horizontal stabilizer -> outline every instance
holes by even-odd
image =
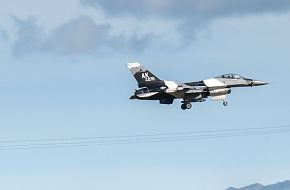
[[[150,92],[148,93],[143,93],[136,96],[140,98],[145,98],[153,96],[159,93],[160,92]]]

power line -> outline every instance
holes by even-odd
[[[158,136],[153,136],[145,138],[144,137],[140,138],[127,138],[119,139],[121,138],[106,140],[90,140],[74,141],[50,142],[26,144],[14,144],[11,146],[20,146],[18,147],[27,146],[33,146],[37,145],[40,146],[57,145],[61,145],[82,144],[103,143],[125,142],[138,141],[159,140],[166,140],[183,138],[201,138],[227,136],[225,137],[231,136],[250,135],[265,134],[289,132],[290,130],[290,129],[274,129],[276,130],[271,129],[271,130],[250,131],[240,132],[228,132],[209,134],[189,135],[182,135],[164,136],[166,137]],[[4,148],[12,145],[1,145],[0,143],[0,148]]]
[[[181,141],[198,140],[213,139],[235,137],[249,136],[262,135],[273,134],[286,133],[290,132],[290,125],[286,126],[267,127],[259,128],[232,129],[221,130],[209,131],[197,131],[173,133],[146,134],[116,136],[94,137],[69,138],[49,139],[38,139],[20,140],[0,141],[0,150],[32,149],[62,148],[71,147],[80,147],[94,145],[102,146],[109,145],[141,144],[148,143],[168,142]],[[17,143],[19,144],[12,144]]]
[[[0,143],[9,143],[28,142],[35,142],[54,141],[65,141],[84,140],[103,139],[126,138],[143,137],[162,136],[180,135],[191,134],[195,134],[214,133],[230,132],[241,131],[250,131],[255,130],[260,131],[258,130],[275,129],[275,130],[282,129],[290,129],[290,125],[281,125],[279,126],[259,127],[251,128],[247,128],[229,129],[215,130],[195,131],[182,132],[164,133],[141,134],[129,135],[125,135],[105,136],[100,136],[82,137],[62,138],[56,138],[36,139],[28,139],[8,140],[0,140]]]

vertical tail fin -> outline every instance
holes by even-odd
[[[144,87],[155,86],[155,84],[159,83],[161,80],[148,70],[146,68],[142,67],[140,63],[127,63],[127,66],[128,68],[131,72],[135,78],[138,83],[138,87]]]

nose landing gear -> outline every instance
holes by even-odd
[[[227,101],[223,101],[223,105],[226,106],[228,105],[228,102]]]

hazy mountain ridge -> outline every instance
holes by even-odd
[[[258,183],[247,186],[246,187],[238,188],[231,187],[225,190],[290,190],[290,180],[288,180],[283,182],[278,182],[278,183],[265,186],[261,184]]]

